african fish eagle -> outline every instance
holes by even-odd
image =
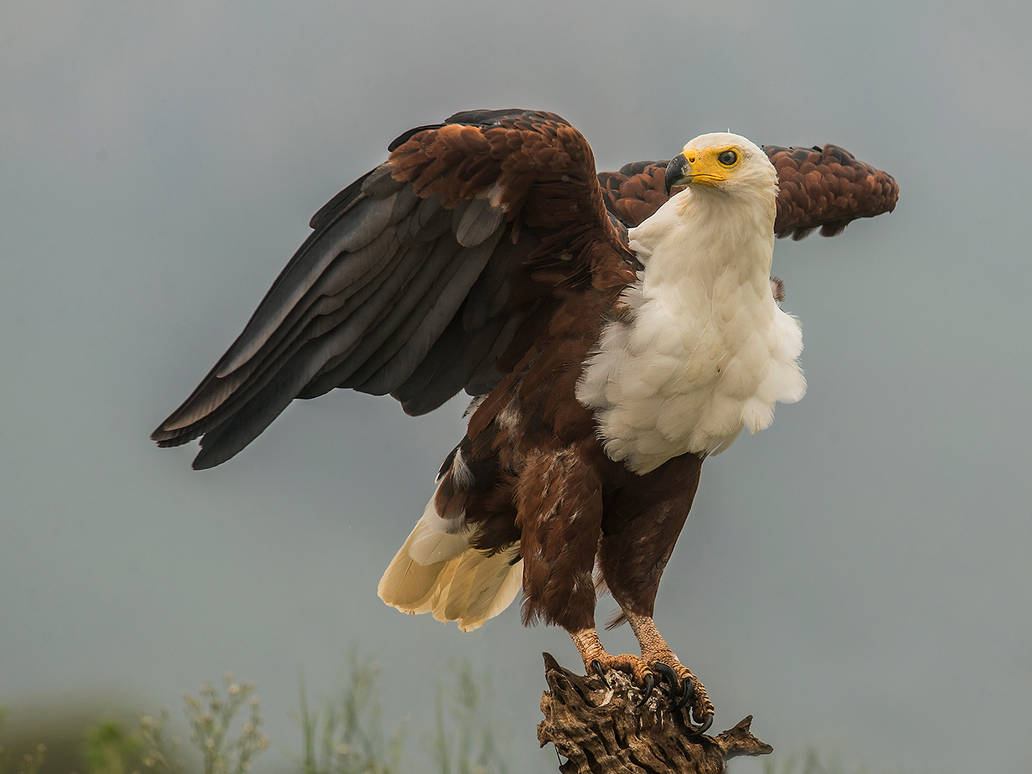
[[[194,468],[209,468],[230,459],[260,434],[296,398],[313,398],[339,386],[395,397],[410,415],[430,411],[464,388],[472,397],[466,433],[442,466],[434,495],[378,584],[384,602],[408,613],[427,613],[471,631],[506,608],[522,589],[524,623],[542,620],[569,632],[588,669],[622,668],[652,689],[658,676],[677,706],[687,705],[702,731],[712,722],[713,707],[701,682],[674,655],[651,618],[660,578],[691,507],[704,459],[728,447],[744,428],[754,432],[771,424],[775,402],[796,402],[806,389],[798,361],[802,346],[799,323],[778,304],[780,285],[770,275],[774,235],[836,234],[851,220],[892,210],[899,192],[893,179],[837,148],[761,148],[734,133],[704,134],[691,141],[670,161],[629,164],[618,173],[596,173],[590,147],[579,132],[556,114],[521,110],[477,110],[408,131],[389,145],[389,159],[336,195],[311,220],[312,233],[282,271],[240,335],[191,395],[151,436],[163,447],[202,438]],[[641,645],[641,657],[606,653],[595,629],[596,575],[613,596]]]

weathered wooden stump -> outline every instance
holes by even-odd
[[[625,673],[615,670],[606,672],[607,685],[597,676],[584,677],[562,668],[549,653],[544,653],[545,675],[549,689],[543,693],[541,708],[545,718],[538,726],[538,739],[542,746],[551,742],[566,761],[558,769],[563,774],[718,774],[725,771],[727,759],[743,755],[761,755],[773,752],[773,748],[750,733],[751,716],[745,718],[732,728],[715,736],[699,734],[691,727],[687,709],[673,710],[667,695],[657,688],[647,702],[638,709],[643,691]]]

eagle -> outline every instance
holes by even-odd
[[[512,109],[467,111],[404,133],[388,145],[388,159],[337,194],[311,218],[312,232],[274,282],[242,332],[190,396],[151,435],[164,448],[201,438],[194,468],[212,468],[242,451],[296,398],[313,398],[338,387],[394,397],[411,416],[432,411],[463,389],[472,397],[465,434],[444,461],[427,507],[383,574],[377,591],[389,606],[475,629],[508,607],[522,589],[522,622],[559,625],[569,633],[588,671],[625,670],[640,682],[647,697],[660,684],[674,706],[689,710],[701,733],[710,726],[714,708],[701,681],[678,659],[655,625],[652,614],[661,576],[692,506],[704,459],[727,448],[744,429],[754,432],[771,425],[775,403],[799,401],[805,390],[800,323],[781,309],[781,282],[770,276],[774,236],[836,235],[852,220],[893,210],[899,194],[894,179],[837,147],[760,147],[733,133],[701,134],[669,160],[627,164],[619,172],[597,173],[589,144],[578,130],[555,113]],[[608,654],[595,628],[596,595],[606,587],[641,644],[641,656]]]

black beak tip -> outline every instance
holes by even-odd
[[[671,189],[682,182],[687,172],[687,163],[682,153],[672,159],[668,164],[665,175],[665,187],[667,195],[669,196]]]

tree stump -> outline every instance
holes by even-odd
[[[545,675],[549,689],[542,694],[541,709],[545,718],[537,727],[540,746],[551,742],[566,761],[558,769],[563,774],[719,774],[726,771],[726,760],[743,755],[761,755],[773,752],[773,748],[750,733],[751,715],[745,718],[732,728],[715,736],[699,734],[691,727],[687,708],[674,711],[666,694],[657,687],[652,696],[638,709],[643,690],[624,673],[615,669],[606,672],[607,685],[597,676],[584,677],[562,668],[549,653],[544,653]]]

